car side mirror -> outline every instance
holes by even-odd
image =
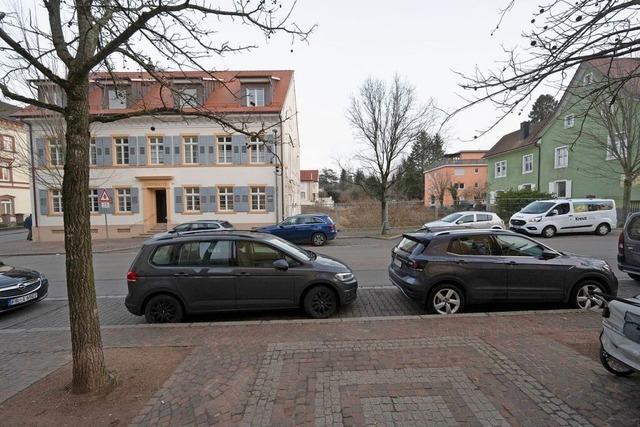
[[[462,220],[458,220],[457,222],[456,220],[456,224],[463,224],[463,221]]]
[[[288,262],[284,259],[278,259],[273,262],[273,267],[278,270],[284,271],[288,270],[289,266]]]
[[[558,210],[555,209],[551,211],[547,216],[555,216],[559,214]]]
[[[544,260],[549,260],[557,257],[558,255],[556,252],[545,249],[544,249],[541,254],[540,258]]]
[[[172,229],[167,232],[172,234],[177,232],[177,230],[173,229]]]

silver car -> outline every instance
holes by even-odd
[[[181,224],[166,232],[155,234],[151,239],[159,239],[171,237],[178,235],[192,234],[200,232],[223,231],[230,231],[234,230],[233,225],[227,221],[221,220],[197,220],[195,221]]]
[[[504,229],[505,227],[504,221],[496,214],[491,212],[471,211],[463,211],[450,214],[439,220],[425,223],[422,228],[428,230],[465,228],[486,229]]]

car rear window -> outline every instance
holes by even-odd
[[[626,227],[627,230],[626,230],[629,237],[634,240],[640,240],[640,216],[636,216],[631,219]]]
[[[414,254],[421,253],[426,247],[428,243],[424,243],[405,237],[404,237],[397,246],[398,249],[406,253],[410,254]]]

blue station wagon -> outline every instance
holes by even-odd
[[[335,223],[327,214],[301,214],[286,218],[285,220],[278,224],[258,228],[257,231],[272,234],[292,242],[307,243],[309,242],[316,246],[322,246],[329,240],[335,239],[337,232],[337,228]]]

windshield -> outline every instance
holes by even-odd
[[[454,213],[449,215],[448,215],[441,219],[440,221],[451,223],[455,222],[458,219],[464,215],[460,213]]]
[[[274,236],[265,237],[265,241],[278,248],[300,259],[307,261],[311,260],[312,258],[310,254],[311,252],[303,249],[289,242]]]
[[[175,227],[174,227],[173,231],[182,232],[180,231],[185,231],[189,230],[189,228],[191,224],[189,223],[185,224],[182,224]]]
[[[287,218],[278,225],[295,225],[297,221],[297,217],[293,216],[295,217],[291,217]]]
[[[524,208],[520,211],[521,213],[532,214],[539,214],[547,212],[551,207],[555,205],[555,202],[545,202],[537,201],[531,203]]]

